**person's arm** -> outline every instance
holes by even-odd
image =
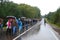
[[[17,24],[18,22],[18,20],[16,19]]]

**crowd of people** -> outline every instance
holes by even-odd
[[[29,24],[29,22],[28,21],[25,21],[19,18],[18,19],[15,17],[16,18],[8,17],[7,19],[9,20],[6,22],[6,34],[15,35],[18,32],[18,33],[22,33],[24,30],[28,30],[28,24]],[[2,33],[4,27],[3,27],[3,19],[2,18],[0,18],[0,33]],[[31,21],[31,20],[30,20]],[[31,23],[31,22],[30,23]],[[25,26],[24,26],[25,25]]]
[[[25,21],[19,18],[18,19],[16,18],[10,18],[12,17],[8,18],[8,21],[6,23],[6,34],[13,35],[15,35],[18,31],[18,33],[22,33],[23,31],[28,30],[28,26],[29,22],[27,21]],[[3,30],[3,20],[4,19],[0,18],[0,32],[4,31]],[[24,25],[25,25],[25,26],[24,27]]]
[[[14,35],[14,33],[15,35],[18,31],[20,34],[23,28],[23,24],[21,20],[19,19],[21,18],[17,19],[13,18],[9,18],[7,22],[6,23],[6,34]],[[4,27],[3,26],[3,20],[4,19],[0,18],[0,33],[1,33]]]

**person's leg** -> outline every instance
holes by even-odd
[[[0,29],[0,36],[1,34],[1,27]]]
[[[16,27],[14,25],[13,34],[14,35],[16,35]]]
[[[3,33],[3,28],[1,28],[1,36]]]
[[[3,30],[2,25],[0,25],[0,30],[2,36],[2,32]]]
[[[26,30],[28,30],[28,25],[26,25]]]
[[[26,30],[28,30],[28,25],[26,25]]]
[[[21,25],[20,27],[19,31],[20,29],[20,34],[24,31],[21,29],[23,29]]]
[[[20,34],[24,31],[21,29],[20,32]]]
[[[10,28],[9,30],[9,35],[11,35],[11,31],[12,32]]]
[[[17,28],[15,26],[15,33],[17,33]]]
[[[19,35],[20,33],[20,25],[19,27]]]
[[[13,35],[14,35],[16,31],[16,27],[14,25],[13,30]]]
[[[7,36],[9,32],[9,29],[7,27],[6,34]]]

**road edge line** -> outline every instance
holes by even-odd
[[[37,23],[30,28],[24,32],[13,39],[14,40],[15,40],[24,34],[29,31],[36,25],[37,25]],[[39,24],[41,23],[39,22],[38,22]]]
[[[56,39],[56,40],[59,40],[59,39],[54,32],[56,32],[50,27],[51,30],[49,30]],[[50,29],[48,28],[48,29]],[[51,31],[52,30],[52,31]]]

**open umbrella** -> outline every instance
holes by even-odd
[[[15,19],[17,17],[13,16],[8,16],[5,18],[9,19],[12,18],[10,19]]]

